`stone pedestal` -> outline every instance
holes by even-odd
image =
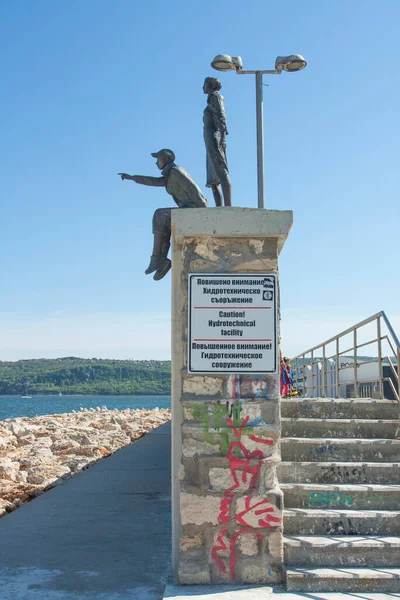
[[[184,584],[233,583],[279,583],[282,579],[283,548],[282,539],[282,494],[276,476],[276,467],[280,460],[280,430],[279,375],[225,374],[188,374],[187,367],[188,310],[188,273],[272,273],[278,271],[278,257],[292,224],[292,211],[233,208],[194,209],[172,211],[172,380],[173,560],[176,582]]]

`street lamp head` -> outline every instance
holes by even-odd
[[[211,66],[216,70],[224,72],[231,71],[231,70],[236,71],[240,71],[243,65],[241,57],[232,57],[228,55],[224,54],[220,54],[215,57],[211,63]]]
[[[275,65],[276,70],[281,71],[283,70],[289,72],[295,72],[304,69],[307,65],[307,63],[303,56],[298,54],[294,54],[289,56],[279,56],[276,58]]]

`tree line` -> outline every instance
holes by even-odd
[[[47,394],[84,394],[103,395],[154,394],[170,394],[171,376],[171,361],[142,360],[144,361],[102,359],[84,359],[73,357],[54,359],[36,359],[22,360],[15,362],[6,362],[0,361],[0,395]]]

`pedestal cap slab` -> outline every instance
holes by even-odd
[[[182,210],[178,211],[172,211],[172,230],[174,238],[195,236],[240,237],[269,237],[278,238],[278,254],[282,248],[287,237],[293,222],[293,211],[286,211],[232,207],[218,207],[220,208]]]

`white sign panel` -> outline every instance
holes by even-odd
[[[365,364],[361,361],[357,363],[357,382],[379,380],[379,367],[378,358],[375,362],[369,362]],[[348,357],[339,357],[339,383],[354,383],[354,358]]]
[[[189,274],[188,373],[277,373],[278,366],[277,359],[277,274],[249,274]]]

